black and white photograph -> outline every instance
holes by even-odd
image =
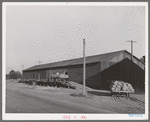
[[[2,76],[2,119],[5,120],[147,120],[148,118],[148,2],[67,2],[3,2],[2,5]]]

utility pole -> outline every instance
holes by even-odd
[[[37,61],[38,63],[38,65],[40,65],[42,61]]]
[[[85,37],[83,40],[83,95],[86,95],[85,87],[86,75],[86,65],[85,52]]]
[[[133,43],[137,43],[137,42],[132,40],[129,40],[125,42],[131,42],[131,61],[133,61]]]

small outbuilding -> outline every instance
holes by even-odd
[[[131,55],[128,51],[124,50],[121,50],[123,51],[120,51],[108,53],[86,57],[86,85],[92,88],[97,89],[108,89],[111,80],[119,80],[131,83],[134,88],[139,87],[143,89],[145,88],[145,66],[144,62],[140,61],[137,57],[133,56],[133,61],[131,61]],[[26,79],[33,79],[31,78],[38,79],[49,79],[49,82],[52,74],[59,72],[60,74],[66,72],[70,75],[68,81],[73,81],[82,84],[83,82],[83,58],[78,58],[76,59],[68,60],[52,63],[45,64],[33,66],[33,67],[23,70],[23,78]]]

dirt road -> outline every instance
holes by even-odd
[[[87,93],[87,97],[76,97],[69,94],[78,94],[82,92],[81,90],[60,89],[49,87],[43,87],[39,86],[35,88],[32,87],[25,84],[7,81],[6,86],[6,113],[133,113],[137,113],[144,114],[145,110],[145,99],[144,101],[145,96],[143,95],[133,95],[128,99],[127,99],[123,97],[111,97],[109,92],[107,91],[100,91],[90,89]]]
[[[8,86],[6,90],[6,113],[112,113],[111,111],[100,109],[95,108],[95,107],[84,105],[77,104],[75,103],[62,100],[55,99],[54,97],[50,97],[44,96],[35,91],[35,89],[22,87],[18,88],[19,87],[12,87]]]

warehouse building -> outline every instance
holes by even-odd
[[[137,86],[145,88],[145,64],[137,58],[138,57],[133,56],[133,61],[131,61],[131,55],[128,51],[124,50],[120,51],[114,52],[109,53],[91,56],[86,57],[86,85],[92,88],[97,89],[108,89],[109,87],[109,82],[112,80],[121,80],[132,84],[133,87],[137,87]],[[77,59],[67,60],[58,62],[45,64],[33,66],[33,67],[23,70],[23,78],[25,79],[29,79],[33,78],[38,79],[51,79],[51,75],[58,72],[61,74],[65,71],[69,74],[69,78],[68,81],[73,81],[82,84],[83,82],[83,58],[79,58]]]

